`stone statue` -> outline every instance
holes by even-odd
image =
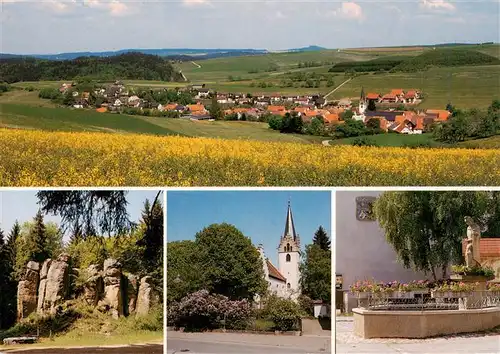
[[[464,217],[465,222],[468,226],[467,231],[467,236],[466,259],[466,263],[468,267],[479,266],[481,265],[480,248],[481,229],[478,224],[474,222],[474,220],[469,216]],[[469,258],[469,251],[472,254]]]

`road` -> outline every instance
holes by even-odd
[[[167,354],[178,354],[186,352],[190,354],[331,354],[331,337],[303,336],[285,336],[253,334],[231,333],[189,333],[167,332]]]
[[[191,63],[199,68],[201,68],[201,65],[198,64],[193,61],[191,61]]]
[[[423,354],[438,353],[447,354],[472,353],[476,354],[483,353],[500,353],[500,337],[498,333],[484,334],[467,334],[435,338],[423,339],[364,339],[357,337],[352,333],[353,325],[353,321],[337,321],[336,326],[336,354],[352,353],[361,354],[367,353],[400,354]]]
[[[354,78],[349,78],[331,91],[326,94],[325,93],[324,99],[333,93],[347,83],[353,79]]]
[[[7,354],[13,353],[28,354],[100,354],[163,354],[163,344],[155,344],[153,345],[143,345],[121,346],[86,347],[51,348],[33,349],[27,349],[25,348],[17,350],[10,350],[6,347],[3,352],[0,350],[0,354],[6,353]]]

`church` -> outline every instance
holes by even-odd
[[[299,287],[300,275],[299,265],[301,260],[300,241],[300,237],[296,232],[290,202],[288,202],[288,207],[283,235],[281,235],[278,247],[278,267],[272,264],[270,260],[265,255],[262,244],[257,247],[262,259],[265,277],[266,282],[267,281],[269,293],[275,293],[278,297],[296,299],[300,293]]]

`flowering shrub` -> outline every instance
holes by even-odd
[[[178,303],[170,303],[167,313],[167,318],[169,325],[173,325],[177,327],[183,327],[187,330],[200,330],[221,328],[238,329],[245,328],[252,313],[250,305],[246,300],[237,301],[233,301],[224,296],[216,294],[211,294],[206,290],[201,290],[183,297]]]
[[[427,280],[419,280],[417,281],[412,281],[408,283],[399,284],[398,291],[408,292],[422,290],[426,290],[429,288],[429,284]]]
[[[268,302],[266,310],[269,319],[274,322],[274,328],[277,330],[284,331],[297,330],[298,328],[301,313],[299,305],[292,300],[288,299],[279,298],[275,297],[272,301]]]
[[[443,284],[434,288],[433,290],[437,292],[469,292],[474,291],[479,284],[480,283],[471,283],[455,282],[451,282],[453,283]]]

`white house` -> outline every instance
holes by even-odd
[[[114,106],[117,107],[121,107],[122,105],[122,103],[120,99],[116,99],[114,103]]]

